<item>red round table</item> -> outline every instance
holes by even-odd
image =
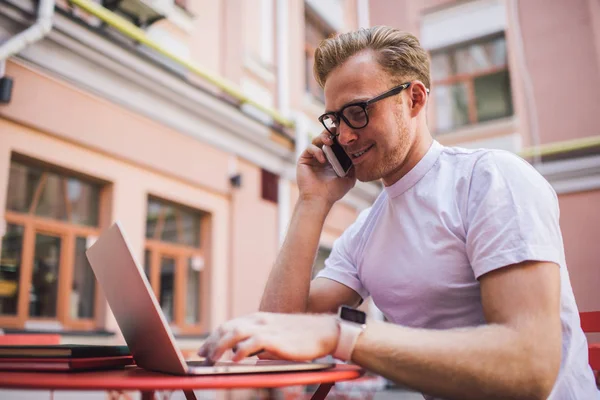
[[[250,374],[199,376],[176,376],[149,371],[136,367],[129,367],[117,370],[86,372],[9,372],[3,371],[0,375],[0,388],[11,389],[68,390],[115,390],[119,391],[138,390],[142,392],[142,399],[153,399],[155,390],[183,390],[187,399],[196,399],[193,390],[198,389],[230,389],[271,388],[288,386],[320,384],[312,399],[324,399],[335,382],[359,378],[364,372],[361,368],[353,365],[338,364],[333,368],[319,371]]]

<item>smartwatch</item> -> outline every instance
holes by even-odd
[[[366,327],[366,313],[362,311],[344,305],[340,307],[339,306],[337,319],[339,328],[339,335],[337,347],[332,355],[335,358],[344,361],[350,361],[352,353],[358,338]]]

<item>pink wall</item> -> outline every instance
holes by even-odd
[[[9,62],[7,66],[7,74],[18,82],[14,89],[11,104],[0,107],[0,116],[22,123],[61,138],[160,172],[219,193],[228,193],[229,183],[226,174],[228,167],[228,155],[201,142],[123,108],[117,105],[17,63]]]
[[[342,2],[345,7],[344,24],[349,27],[358,27],[358,5],[357,0],[347,0]]]
[[[600,310],[600,297],[597,292],[600,285],[600,253],[598,242],[600,235],[600,214],[596,207],[600,204],[600,190],[594,191],[560,195],[559,200],[561,211],[561,216],[560,220],[569,272],[577,303],[580,311],[593,311]]]
[[[242,175],[242,187],[232,192],[232,202],[231,211],[233,231],[231,246],[232,251],[231,266],[231,316],[238,316],[257,311],[264,287],[278,251],[278,219],[277,205],[261,198],[261,169],[246,162],[239,162],[239,171]]]
[[[590,17],[593,28],[593,38],[596,50],[596,55],[597,65],[600,66],[600,2],[593,0],[588,0],[589,9]]]
[[[221,3],[223,8],[222,14],[223,18],[219,23],[221,27],[220,31],[222,35],[220,42],[222,47],[220,65],[221,63],[221,74],[226,78],[238,84],[240,83],[243,67],[244,44],[243,37],[244,30],[240,28],[243,26],[243,1],[239,0],[226,0]]]
[[[240,11],[243,13],[242,26],[237,28],[242,32],[242,37],[245,55],[247,56],[251,55],[258,59],[261,53],[262,38],[261,37],[261,25],[266,22],[262,20],[261,0],[244,0]]]
[[[597,38],[593,33],[598,31],[598,7],[589,7],[587,0],[554,1],[540,0],[518,1],[520,22],[526,54],[526,59],[532,78],[539,121],[539,127],[542,143],[546,143],[583,137],[598,135],[598,114],[600,110],[600,68],[598,55]],[[590,10],[596,13],[592,17]]]
[[[393,2],[385,0],[371,0],[369,3],[370,6],[369,11],[370,22],[371,26],[380,25],[384,25],[393,27],[408,31],[412,30],[409,27],[414,24],[413,18],[410,14],[410,4],[411,0],[397,0]]]
[[[221,72],[221,56],[223,52],[223,31],[221,30],[224,8],[221,1],[205,0],[195,0],[188,2],[190,5],[190,11],[195,15],[194,22],[194,29],[189,33],[190,38],[189,45],[192,58],[195,63],[206,68],[217,75]]]

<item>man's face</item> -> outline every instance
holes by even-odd
[[[386,177],[393,175],[403,164],[410,145],[410,138],[414,135],[410,134],[409,114],[404,96],[408,94],[404,91],[399,94],[374,103],[367,110],[369,122],[366,127],[359,129],[352,129],[342,120],[338,128],[338,141],[353,161],[357,179],[361,181],[371,181],[383,178],[385,185],[394,183],[386,181]],[[403,82],[392,81],[390,75],[380,67],[371,51],[363,51],[353,56],[329,74],[324,88],[326,105],[326,111],[338,111],[345,105],[353,102],[369,100]]]

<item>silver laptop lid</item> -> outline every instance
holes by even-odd
[[[86,254],[96,277],[103,291],[130,350],[137,364],[141,367],[146,369],[181,375],[187,374],[187,366],[181,353],[176,346],[175,341],[150,285],[141,267],[134,257],[124,233],[118,221],[99,237],[97,241],[87,250]]]

